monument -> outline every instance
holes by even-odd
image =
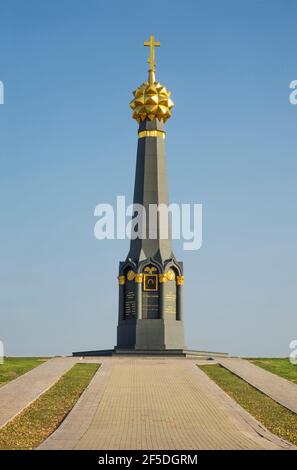
[[[133,118],[139,123],[136,171],[133,206],[141,205],[145,210],[145,220],[140,220],[144,228],[144,238],[137,237],[130,242],[130,250],[125,261],[120,263],[119,274],[119,308],[116,349],[149,350],[184,350],[183,293],[184,276],[182,263],[177,261],[173,253],[168,216],[168,192],[165,147],[165,123],[170,116],[173,103],[170,97],[171,93],[155,79],[155,57],[154,48],[161,45],[151,36],[149,41],[143,44],[150,47],[148,80],[138,87],[130,104],[133,111]],[[163,212],[156,213],[156,220],[151,217],[150,205],[157,207],[163,204]],[[155,239],[151,234],[151,226],[155,223]]]
[[[183,293],[184,279],[182,262],[177,261],[173,253],[168,210],[168,192],[165,147],[165,134],[164,125],[169,118],[174,104],[170,97],[171,93],[155,79],[155,55],[154,48],[161,45],[155,41],[154,36],[150,36],[150,40],[143,45],[150,47],[148,79],[134,91],[134,97],[130,104],[133,111],[132,117],[138,122],[138,143],[133,205],[132,230],[137,229],[137,234],[142,236],[131,237],[129,253],[125,261],[120,262],[118,279],[119,293],[118,323],[117,330],[117,344],[114,349],[104,350],[73,352],[74,356],[125,355],[166,355],[211,357],[226,354],[185,349],[184,328]],[[151,207],[164,209],[156,211],[152,217]]]

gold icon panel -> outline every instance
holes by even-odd
[[[158,275],[156,274],[144,274],[144,291],[157,291],[158,289]]]

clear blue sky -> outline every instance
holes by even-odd
[[[126,195],[131,203],[133,189],[138,128],[129,109],[130,93],[146,78],[148,50],[141,45],[152,33],[162,43],[157,52],[157,79],[171,90],[175,105],[172,118],[167,125],[167,159],[171,202],[199,202],[204,206],[204,241],[200,252],[183,252],[181,242],[175,241],[175,254],[185,265],[185,314],[187,345],[192,348],[221,350],[243,355],[289,355],[288,343],[297,337],[296,318],[297,225],[296,144],[297,107],[289,103],[289,82],[297,78],[297,2],[276,0],[159,1],[155,4],[137,1],[64,0],[40,1],[2,0],[0,19],[0,77],[5,87],[5,104],[0,107],[0,198],[1,220],[0,243],[0,335],[8,355],[66,354],[74,350],[112,347],[116,343],[118,262],[127,256],[129,241],[99,241],[94,238],[94,207],[101,202],[114,202],[117,195]]]

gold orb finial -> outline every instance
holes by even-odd
[[[150,35],[150,40],[144,42],[144,46],[150,46],[150,53],[148,61],[149,65],[148,77],[148,81],[145,82],[133,92],[134,97],[130,104],[130,106],[133,111],[132,117],[137,120],[138,124],[146,119],[152,120],[156,118],[163,121],[165,123],[167,119],[171,117],[171,110],[174,104],[170,97],[172,93],[155,80],[155,54],[154,47],[160,47],[160,42],[155,41],[154,35]]]

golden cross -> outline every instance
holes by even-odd
[[[152,34],[149,41],[144,42],[144,46],[149,46],[150,48],[150,55],[148,60],[149,66],[149,71],[155,72],[155,56],[154,47],[158,47],[160,46],[160,42],[155,42],[154,37]]]

